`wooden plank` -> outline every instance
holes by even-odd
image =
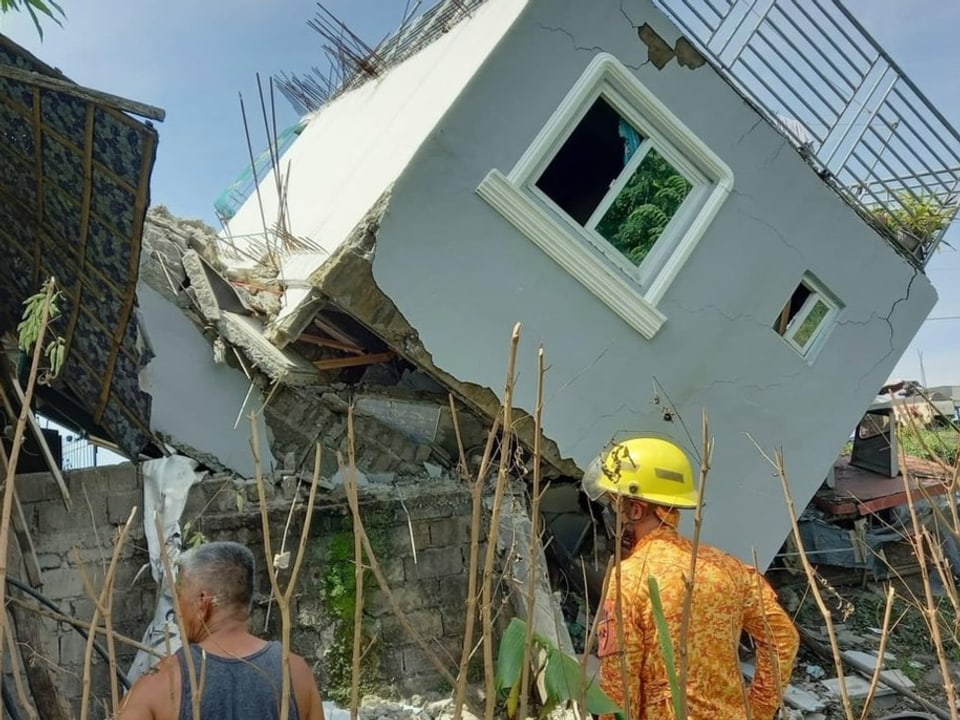
[[[72,501],[65,481],[58,467],[34,414],[31,409],[27,407],[27,422],[37,441],[48,467],[56,482],[61,494],[62,499],[67,510],[72,510]],[[14,376],[10,373],[10,381],[22,409],[25,399],[22,389]],[[0,382],[0,396],[7,407],[13,408]]]
[[[341,341],[353,345],[358,346],[361,344],[356,340],[325,319],[318,313],[312,322],[315,326],[332,337]]]
[[[380,353],[341,358],[337,358],[313,361],[318,370],[326,370],[358,366],[374,364],[387,361],[395,357],[392,352]]]
[[[141,117],[162,122],[165,117],[165,111],[161,108],[89,88],[84,87],[68,81],[47,75],[30,71],[7,65],[0,65],[0,77],[9,79],[68,94],[89,102],[110,106]]]
[[[325,338],[318,336],[307,334],[301,334],[297,340],[310,344],[337,349],[359,355],[364,354],[365,350],[355,345],[330,338]]]

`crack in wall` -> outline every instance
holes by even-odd
[[[888,313],[884,316],[875,318],[883,321],[886,325],[889,333],[888,337],[889,349],[867,372],[862,375],[857,385],[858,391],[867,377],[871,374],[895,352],[894,337],[895,339],[895,331],[891,319],[898,306],[902,303],[909,301],[913,285],[917,278],[922,273],[916,268],[912,268],[912,274],[908,282],[904,295],[896,299],[892,304]]]
[[[694,70],[706,65],[706,59],[684,35],[679,35],[673,47],[648,23],[637,24],[627,12],[624,6],[624,0],[620,0],[619,10],[632,29],[636,30],[640,39],[648,48],[648,62],[652,62],[658,70],[662,70],[675,57],[679,66]]]
[[[769,229],[778,239],[785,246],[802,258],[805,256],[797,247],[788,241],[782,232],[775,226],[761,217],[753,215],[740,208],[736,208],[736,212],[744,217],[757,223]],[[744,197],[749,197],[733,190],[733,195],[740,195]]]
[[[734,144],[734,146],[739,146],[756,128],[764,123],[764,117],[759,117],[748,130],[741,135]]]
[[[576,51],[596,53],[607,52],[603,47],[597,46],[582,46],[578,44],[573,34],[564,28],[547,26],[542,24],[538,24],[539,29],[550,32],[563,34],[571,41],[571,45]],[[623,62],[624,66],[630,68],[631,70],[638,71],[646,65],[650,63],[649,59],[648,61],[637,65],[630,65]]]

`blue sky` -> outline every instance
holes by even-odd
[[[156,0],[62,0],[68,17],[62,29],[48,22],[42,45],[29,18],[13,15],[3,20],[3,32],[79,83],[166,108],[167,120],[159,125],[160,141],[152,185],[153,204],[165,204],[176,214],[213,221],[213,201],[242,170],[247,153],[237,94],[243,92],[257,149],[265,144],[255,78],[258,71],[263,79],[282,71],[302,72],[323,62],[322,39],[305,25],[317,6],[309,0],[202,0],[183,4]],[[960,3],[943,0],[845,0],[847,6],[954,125],[960,127],[960,79],[956,31],[960,24]],[[918,350],[922,352],[928,384],[960,384],[960,319],[927,321],[894,372],[895,377],[920,378]],[[399,23],[407,0],[327,0],[325,5],[372,45]],[[960,253],[945,247],[931,262],[927,272],[941,296],[931,318],[960,317]],[[278,128],[296,121],[296,116],[282,97],[277,97]],[[945,239],[960,248],[960,221]]]

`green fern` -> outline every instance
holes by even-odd
[[[617,197],[596,228],[599,233],[636,265],[644,259],[666,228],[667,224],[683,203],[692,188],[691,184],[680,174],[655,150],[650,150],[637,170]]]

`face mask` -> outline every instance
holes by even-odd
[[[617,527],[617,516],[610,505],[604,505],[601,514],[604,523],[607,536],[611,539],[615,538]]]

